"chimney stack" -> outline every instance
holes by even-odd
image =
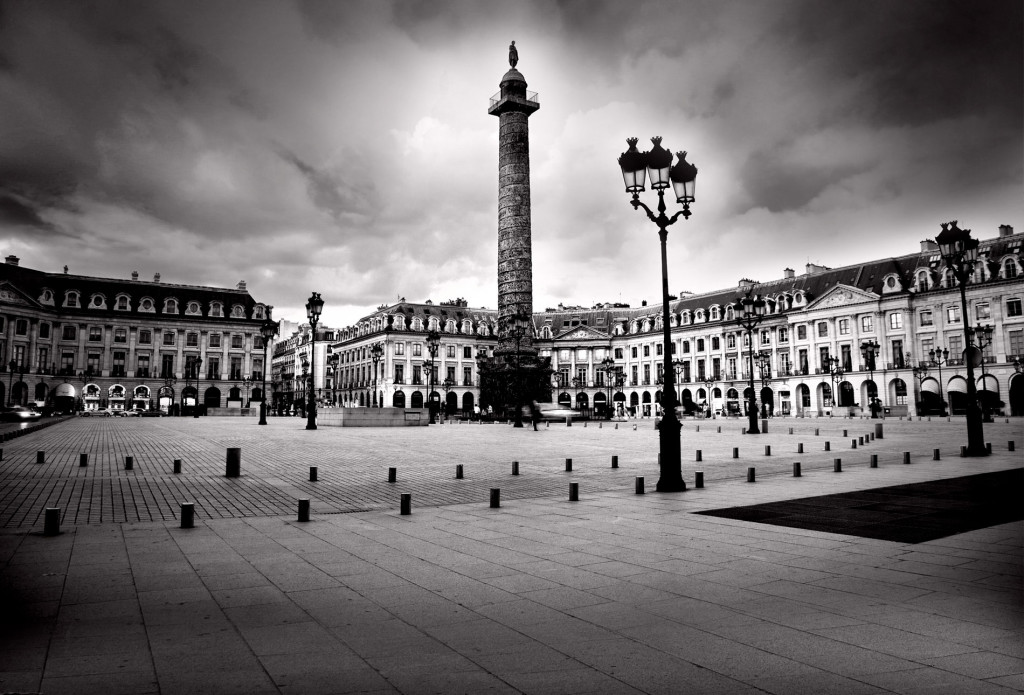
[[[237,289],[240,291],[246,291],[246,281],[244,280],[240,280],[237,284]]]
[[[920,242],[920,248],[921,252],[928,252],[938,250],[938,244],[932,240],[926,239]]]
[[[1012,225],[1007,225],[1003,224],[1005,225],[1000,225],[999,230],[999,238],[1010,236],[1014,234]]]
[[[795,278],[795,270],[788,267],[784,269],[784,279],[791,279]]]
[[[20,258],[13,254],[7,256],[5,260],[8,265],[18,266]]]
[[[161,275],[159,272],[154,274],[154,278],[153,282],[155,283],[159,283],[160,281]]]
[[[132,271],[131,276],[132,281],[138,281],[139,274],[138,271]]]

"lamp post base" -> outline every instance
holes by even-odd
[[[265,402],[261,401],[260,406],[260,413],[259,418],[258,425],[267,425],[267,410]]]
[[[663,417],[659,425],[660,475],[655,488],[657,492],[681,492],[687,489],[681,470],[681,451],[680,440],[681,424],[673,415]]]

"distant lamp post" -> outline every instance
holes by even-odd
[[[449,394],[456,385],[456,381],[449,377],[447,377],[442,381],[441,386],[445,394],[444,406],[445,410],[445,416],[449,415],[447,408]]]
[[[971,237],[971,231],[959,228],[956,220],[941,224],[942,230],[935,240],[939,247],[941,255],[946,265],[957,281],[960,291],[962,316],[966,344],[971,345],[971,330],[967,320],[968,308],[966,297],[966,286],[971,277],[978,258],[979,241]],[[988,452],[984,442],[982,418],[978,403],[973,364],[969,358],[966,362],[967,382],[966,405],[967,443],[966,456],[987,456]]]
[[[200,415],[200,407],[199,403],[201,372],[201,368],[203,361],[201,357],[196,357],[193,363],[194,364],[196,384],[196,400],[194,410],[194,418],[198,418]]]
[[[426,340],[427,347],[429,355],[428,367],[427,384],[428,388],[427,401],[429,416],[429,424],[436,424],[434,401],[433,403],[433,397],[435,362],[436,355],[440,344],[440,334],[432,328],[428,333]]]
[[[12,406],[13,400],[12,401],[13,391],[13,375],[17,368],[18,364],[15,359],[11,359],[8,364],[8,368],[10,373],[9,380],[8,398],[7,405],[8,407]]]
[[[316,419],[315,374],[315,353],[316,329],[324,304],[319,293],[313,292],[306,304],[307,316],[311,326],[310,383],[309,387],[306,430],[317,430]]]
[[[651,221],[658,227],[661,251],[664,388],[662,408],[665,412],[659,427],[660,476],[655,489],[661,493],[686,490],[681,471],[680,435],[681,427],[676,411],[676,401],[671,352],[670,300],[668,286],[667,237],[668,227],[675,223],[681,214],[687,220],[690,214],[689,204],[695,201],[694,193],[697,168],[685,160],[686,152],[679,152],[676,166],[672,165],[672,153],[661,147],[661,137],[654,137],[652,150],[643,153],[636,149],[637,138],[627,138],[629,149],[618,158],[626,192],[631,194],[631,204],[635,210],[642,207]],[[657,214],[639,199],[639,193],[644,191],[646,174],[650,176],[651,189],[658,192]],[[666,216],[664,192],[671,184],[677,200],[683,207],[671,217]]]
[[[503,328],[507,338],[515,343],[515,366],[513,386],[513,398],[515,411],[514,422],[514,427],[523,428],[522,415],[522,390],[520,382],[520,354],[522,341],[528,336],[530,327],[530,319],[526,314],[517,313],[508,318]]]
[[[382,344],[379,342],[373,345],[370,350],[374,371],[374,389],[372,403],[374,407],[379,407],[378,402],[378,366],[384,351]]]
[[[944,416],[947,414],[942,389],[942,366],[949,364],[949,349],[938,348],[929,350],[929,359],[930,365],[938,368],[938,393],[939,399],[940,415]]]
[[[748,381],[749,392],[748,405],[748,434],[760,434],[757,418],[758,414],[757,410],[754,383],[754,341],[753,330],[764,320],[767,308],[766,302],[759,297],[752,295],[752,287],[733,306],[737,323],[747,332],[748,346],[748,364],[749,368]]]
[[[712,390],[715,382],[711,375],[707,375],[709,376],[704,380],[704,384],[706,392],[708,411],[707,417],[713,418],[714,414],[714,407],[713,392]]]
[[[841,381],[844,375],[843,363],[839,357],[831,356],[826,361],[826,368],[830,376],[831,390],[831,407],[835,409],[837,402],[837,385],[842,383]]]
[[[246,390],[246,395],[245,399],[246,405],[245,407],[249,407],[249,391],[253,380],[251,376],[247,374],[243,376],[242,382],[244,383]]]
[[[273,339],[279,332],[279,322],[273,321],[268,312],[268,315],[261,325],[260,330],[263,341],[264,355],[264,359],[262,375],[262,387],[263,395],[260,407],[259,425],[267,425],[266,384],[266,371],[270,364],[268,354],[269,346]]]
[[[876,365],[876,359],[879,353],[880,346],[875,340],[869,340],[862,343],[860,347],[863,360],[865,365],[869,371],[869,379],[874,389],[873,393],[871,388],[868,389],[869,408],[872,419],[878,419],[878,412],[881,407],[881,402],[878,396],[878,390],[873,377]]]
[[[675,378],[674,382],[675,386],[681,386],[683,382],[683,378],[686,373],[686,362],[680,359],[674,359],[672,362],[672,366]],[[682,406],[681,392],[676,394],[676,402],[677,406]]]
[[[327,357],[327,362],[331,372],[331,377],[332,403],[337,406],[337,390],[339,374],[338,371],[340,360],[340,353],[333,353]]]
[[[614,406],[613,399],[618,377],[621,372],[621,368],[616,364],[613,358],[609,356],[603,359],[598,368],[605,374],[605,386],[607,391],[606,412],[606,419],[611,419],[614,415]]]
[[[988,423],[993,422],[989,401],[984,362],[984,351],[992,342],[993,327],[989,325],[983,325],[979,323],[970,330],[974,340],[972,348],[968,350],[967,361],[971,363],[972,359],[976,358],[981,369],[981,378],[984,395],[981,400],[982,421]]]

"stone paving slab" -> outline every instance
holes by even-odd
[[[61,451],[77,466],[77,451],[90,436],[107,442],[118,453],[93,452],[108,459],[107,476],[121,478],[116,459],[138,440],[162,451],[130,473],[160,488],[167,473],[146,472],[180,445],[212,453],[194,458],[195,485],[224,486],[191,530],[172,520],[64,523],[61,535],[46,538],[35,521],[0,530],[0,692],[91,693],[653,693],[1013,693],[1024,686],[1024,607],[1021,578],[1024,523],[1004,524],[914,545],[708,516],[692,512],[924,482],[1019,468],[1020,456],[999,445],[988,459],[930,458],[931,447],[953,451],[962,435],[955,422],[886,426],[886,439],[868,445],[885,463],[873,470],[864,463],[831,472],[833,452],[805,456],[802,478],[791,478],[791,457],[759,457],[757,483],[745,483],[747,460],[732,463],[732,446],[761,448],[768,439],[723,432],[684,433],[684,442],[703,447],[706,487],[676,494],[633,494],[633,475],[655,476],[656,432],[563,427],[537,433],[487,426],[433,426],[412,441],[385,434],[296,433],[277,422],[243,445],[243,487],[219,477],[225,443],[242,440],[231,425],[97,419],[99,425],[71,422],[15,440],[28,445],[1,463],[6,496],[9,479],[59,479],[61,464],[34,464],[36,447]],[[318,501],[310,523],[297,523],[292,507],[295,465],[281,463],[282,447],[303,466],[327,448],[351,467],[335,471],[365,476],[384,506],[378,511],[339,514]],[[401,516],[383,473],[395,462],[414,481],[435,481],[437,500],[467,494],[452,474],[455,462],[464,462],[483,485],[502,482],[502,507],[491,510],[486,493],[466,503],[428,506],[416,491],[411,516]],[[522,497],[506,495],[504,465],[514,455],[532,463]],[[278,515],[244,501],[264,488],[275,489],[289,502]],[[790,435],[773,431],[773,447],[793,447]],[[616,448],[625,469],[615,473],[605,464]],[[580,482],[580,501],[566,499],[569,479]],[[915,451],[913,465],[899,465],[903,450]],[[562,470],[566,455],[574,456],[573,473]],[[999,441],[1015,436],[990,427]],[[430,454],[415,455],[413,441]]]

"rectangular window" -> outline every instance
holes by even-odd
[[[808,351],[805,349],[799,349],[799,370],[801,374],[806,375],[809,373]]]
[[[194,332],[190,332],[186,334],[186,347],[198,347],[198,333]]]
[[[26,345],[16,345],[14,349],[15,354],[14,355],[15,362],[19,365],[22,372],[27,371],[27,367],[25,355],[26,351]]]
[[[684,354],[690,352],[690,343],[687,339],[682,342],[682,351]]]
[[[933,325],[932,311],[920,311],[920,326],[924,327]]]
[[[239,380],[243,378],[241,365],[242,361],[240,357],[232,357],[230,360],[230,380]]]
[[[88,340],[91,342],[98,342],[102,341],[102,328],[98,326],[89,326],[89,335]]]
[[[729,358],[727,363],[728,365],[728,379],[737,379],[737,373],[736,358]]]
[[[1018,317],[1022,316],[1022,304],[1021,299],[1017,298],[1007,300],[1006,305],[1006,317]]]
[[[456,347],[457,346],[453,345],[446,346],[447,350],[447,357],[453,360],[456,356]]]
[[[648,345],[644,345],[643,348],[643,356],[645,357],[649,357],[650,355],[650,346]]]
[[[851,372],[853,368],[852,363],[851,347],[848,345],[841,345],[841,358],[844,371]]]
[[[696,352],[704,352],[705,348],[705,340],[702,338],[698,338],[696,342]]]
[[[412,346],[413,350],[412,351],[412,355],[417,357],[422,356],[422,344],[418,343],[413,343]]]
[[[457,383],[455,377],[455,366],[446,366],[446,379],[451,385],[455,385]]]
[[[472,368],[470,367],[463,367],[463,386],[473,386]]]
[[[218,380],[221,378],[220,357],[207,357],[207,373],[206,378],[212,380]]]
[[[48,370],[50,366],[48,363],[48,348],[44,347],[39,347],[37,350],[37,364],[39,369],[44,370]]]
[[[861,322],[862,332],[873,332],[873,317],[869,315],[861,316]]]
[[[122,377],[126,376],[125,361],[126,352],[122,351],[113,352],[112,376],[117,377]]]
[[[963,346],[963,336],[950,336],[948,340],[949,360],[962,360]]]
[[[761,333],[761,346],[769,346],[771,343],[771,336],[770,331],[764,330]]]
[[[569,384],[569,372],[568,368],[561,368],[558,373],[558,382],[560,387],[567,387]]]
[[[116,328],[114,331],[114,343],[127,343],[127,329],[123,328]]]
[[[961,322],[961,318],[960,307],[956,306],[951,306],[946,308],[946,320],[948,324],[955,324]]]
[[[889,325],[890,329],[902,329],[902,314],[899,312],[893,312],[889,314]]]
[[[617,359],[623,359],[623,348],[619,347],[617,347],[614,351],[614,357]]]
[[[827,372],[829,366],[830,352],[828,347],[820,347],[819,350],[819,367],[823,372]]]
[[[712,361],[712,377],[716,380],[721,379],[721,359],[716,357]]]
[[[89,353],[87,356],[87,362],[86,373],[90,375],[100,375],[100,360],[101,358],[99,353]]]
[[[714,352],[720,350],[720,337],[712,337],[711,342],[711,348]]]
[[[208,340],[208,347],[213,348],[220,348],[222,335],[219,333],[210,333]]]
[[[975,305],[976,311],[976,318],[981,321],[988,320],[991,318],[990,304],[987,302],[980,302]]]
[[[705,360],[699,359],[697,362],[697,377],[698,381],[704,381],[706,377],[705,366]]]
[[[140,329],[138,333],[138,341],[140,345],[148,345],[152,343],[152,335],[150,330]]]
[[[650,383],[651,375],[650,364],[643,364],[643,385],[649,385]]]
[[[638,385],[638,367],[634,364],[631,368],[631,385],[634,386]]]
[[[631,358],[636,359],[638,355],[637,347],[632,345],[631,350]]]
[[[62,340],[75,340],[77,332],[76,330],[76,326],[65,324],[62,329]]]
[[[28,321],[25,319],[17,319],[16,323],[16,327],[15,334],[17,335],[24,336],[28,334]]]
[[[161,371],[160,378],[170,378],[175,376],[174,371],[174,355],[161,355]]]
[[[394,347],[394,354],[397,356],[401,356],[405,354],[405,344],[402,342],[397,342]]]
[[[788,352],[779,353],[779,367],[780,375],[785,376],[790,374],[791,369],[790,356]]]
[[[1008,357],[1013,356],[1019,356],[1024,355],[1024,330],[1012,330],[1008,332],[1009,346]]]
[[[463,351],[463,358],[466,359],[471,359],[472,357],[472,348],[469,346],[464,346]]]
[[[413,365],[413,369],[412,382],[415,385],[422,384],[422,367],[419,365]]]
[[[906,364],[905,356],[903,350],[903,340],[892,340],[892,353],[894,361],[893,363],[895,368],[905,368]]]
[[[828,324],[825,322],[819,322],[817,325],[817,333],[818,337],[828,337]]]
[[[39,328],[39,339],[50,339],[50,329],[51,325],[46,322],[41,322]]]
[[[656,355],[659,356],[663,356],[663,346],[661,343],[657,343],[659,344],[656,344]]]
[[[404,384],[404,364],[394,364],[394,380],[395,384]]]
[[[65,375],[74,374],[74,360],[75,354],[74,352],[64,351],[61,355],[61,373]]]
[[[797,340],[807,340],[807,334],[806,325],[797,325]]]
[[[850,331],[850,325],[849,319],[844,319],[838,320],[839,334],[842,335],[849,335]]]
[[[231,339],[231,349],[240,349],[244,347],[243,338],[242,334],[232,334]]]
[[[778,329],[778,341],[780,344],[784,344],[788,343],[788,329],[783,327]]]
[[[173,346],[175,343],[176,334],[172,331],[165,331],[163,335],[163,345],[168,346]]]
[[[149,378],[150,362],[150,355],[139,355],[137,358],[137,364],[136,377],[145,378]]]

